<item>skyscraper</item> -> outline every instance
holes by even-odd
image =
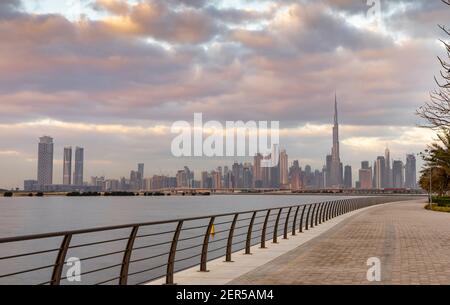
[[[263,156],[259,153],[257,154],[256,154],[254,158],[253,171],[254,171],[253,175],[253,179],[254,187],[257,188],[261,188],[263,185],[262,178],[261,161],[263,158]]]
[[[46,136],[42,136],[40,140],[38,147],[38,164],[37,181],[40,186],[51,185],[53,182],[53,148],[54,150],[53,138]]]
[[[416,159],[414,155],[415,154],[408,154],[406,158],[405,173],[405,186],[406,188],[415,189],[417,188],[416,167]]]
[[[331,155],[327,155],[326,158],[326,162],[325,169],[326,167],[325,174],[325,186],[329,188],[329,187],[333,186],[331,184],[331,171],[332,157]]]
[[[66,185],[71,185],[72,179],[72,147],[66,147],[64,148],[63,161],[63,184]]]
[[[75,157],[73,179],[73,184],[77,186],[82,186],[83,184],[83,177],[84,157],[84,148],[78,147],[76,147],[75,152]]]
[[[351,166],[347,165],[344,170],[344,184],[345,188],[352,188],[353,184],[352,179],[352,170]]]
[[[372,171],[369,167],[365,168],[364,167],[359,170],[359,185],[361,189],[372,189],[373,185],[372,180]]]
[[[287,188],[289,183],[288,168],[288,156],[285,149],[280,152],[280,163],[279,161],[280,167],[280,184],[281,188]]]
[[[376,161],[375,172],[375,185],[377,189],[381,189],[386,187],[386,164],[385,157],[383,156],[379,156]]]
[[[138,183],[139,188],[142,189],[143,189],[144,183],[143,185],[144,173],[144,163],[140,163],[138,164],[138,168],[139,178],[140,176]]]
[[[393,161],[393,166],[392,170],[393,174],[393,187],[396,188],[403,188],[404,186],[403,162],[399,160],[395,160],[397,161]]]
[[[390,152],[389,148],[386,147],[385,152],[385,173],[386,177],[385,186],[389,188],[393,186],[393,182],[391,165],[390,156]]]
[[[340,187],[342,183],[341,178],[342,177],[341,172],[340,150],[339,147],[339,132],[338,113],[337,98],[335,95],[334,123],[333,130],[333,144],[331,157],[330,180],[331,187]]]

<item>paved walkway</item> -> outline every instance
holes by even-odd
[[[366,275],[368,270],[367,261],[369,257],[378,257],[381,262],[381,284],[450,284],[450,213],[441,213],[424,210],[424,200],[416,201],[403,202],[377,206],[357,214],[338,224],[333,228],[299,247],[233,280],[230,284],[370,284]]]

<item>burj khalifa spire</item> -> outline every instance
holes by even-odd
[[[335,94],[335,100],[333,135],[332,158],[330,173],[330,181],[332,187],[339,187],[342,185],[341,168],[340,154],[339,145],[339,131],[338,110],[337,97]]]

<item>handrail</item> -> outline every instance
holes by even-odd
[[[260,244],[262,249],[266,248],[266,240],[272,239],[272,243],[277,244],[279,236],[288,239],[288,230],[292,227],[292,235],[309,230],[331,219],[358,209],[377,204],[412,199],[408,196],[384,196],[380,197],[362,197],[278,207],[179,219],[111,226],[68,231],[0,238],[0,248],[10,244],[19,245],[23,242],[36,240],[40,241],[58,237],[62,238],[59,247],[48,247],[49,250],[32,249],[13,254],[9,253],[15,247],[9,247],[6,255],[0,258],[0,285],[5,278],[15,283],[22,283],[24,277],[18,275],[35,272],[42,272],[43,269],[52,268],[50,278],[40,279],[41,284],[59,285],[69,277],[62,275],[68,254],[82,247],[84,251],[94,251],[93,247],[101,245],[102,254],[88,252],[88,257],[92,262],[96,259],[101,259],[98,268],[80,275],[96,275],[102,271],[120,266],[117,276],[107,281],[103,277],[97,284],[109,283],[117,280],[117,284],[125,285],[130,283],[131,277],[142,276],[132,282],[140,284],[155,279],[165,277],[167,284],[175,284],[174,275],[177,271],[200,265],[200,271],[207,272],[207,261],[224,256],[226,262],[231,262],[232,248],[236,251],[244,250],[249,255],[253,245]],[[53,256],[57,252],[56,260],[53,265],[39,266],[31,266],[26,270],[10,270],[15,264],[8,265],[8,274],[2,274],[2,263],[8,264],[11,260],[29,259],[39,255]],[[117,231],[131,229],[127,231],[128,237],[113,238],[99,241],[88,240],[71,245],[75,237],[93,233]],[[116,241],[126,241],[124,248],[104,253],[105,247]],[[112,262],[113,256],[123,253],[120,261]],[[161,230],[148,233],[144,229]],[[282,220],[283,232],[278,233]],[[162,250],[166,245],[170,246],[170,250]],[[259,217],[265,220],[255,222]],[[208,222],[200,225],[199,221]],[[174,226],[171,230],[166,225]],[[139,270],[138,263],[143,263]],[[198,241],[201,236],[204,241]],[[138,253],[144,253],[139,257]],[[251,236],[255,232],[256,236]]]

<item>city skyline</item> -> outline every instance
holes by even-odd
[[[369,161],[362,161],[358,176],[353,179],[352,165],[345,165],[341,162],[339,146],[339,126],[337,97],[335,94],[331,153],[325,156],[322,170],[312,168],[309,164],[305,164],[303,169],[298,159],[290,161],[286,149],[279,150],[279,163],[272,167],[263,167],[261,162],[274,156],[257,153],[253,158],[253,162],[235,162],[230,166],[218,165],[215,169],[203,170],[197,175],[186,165],[174,175],[144,175],[145,163],[137,163],[137,170],[131,170],[129,178],[122,176],[118,178],[99,176],[91,176],[89,182],[83,181],[84,163],[84,148],[76,147],[74,164],[75,170],[72,184],[72,146],[65,146],[63,152],[63,183],[59,185],[53,182],[53,138],[45,136],[39,138],[38,153],[38,168],[36,180],[26,179],[23,184],[25,191],[145,191],[173,188],[235,189],[250,189],[267,188],[296,191],[305,190],[334,189],[392,189],[396,188],[417,189],[417,169],[416,158],[414,154],[407,154],[405,163],[400,160],[391,159],[390,151],[387,146],[383,156],[378,156],[371,167]],[[393,165],[391,169],[391,160]]]
[[[288,1],[158,1],[116,1],[123,5],[115,6],[107,1],[85,0],[78,14],[63,1],[44,0],[30,1],[11,0],[0,2],[0,31],[2,39],[0,86],[0,171],[0,188],[21,187],[24,177],[34,177],[37,163],[35,140],[46,133],[55,138],[54,183],[62,184],[63,148],[74,143],[90,149],[85,164],[85,177],[100,175],[115,177],[122,175],[140,161],[155,173],[172,174],[189,162],[192,168],[213,168],[217,160],[176,159],[168,157],[171,137],[170,126],[175,120],[189,120],[194,112],[203,112],[206,120],[277,120],[281,121],[282,145],[291,157],[320,170],[325,160],[315,152],[329,151],[331,132],[329,101],[338,92],[342,125],[339,151],[345,158],[341,162],[352,166],[353,181],[358,176],[359,160],[375,160],[388,143],[394,158],[403,158],[408,153],[422,151],[434,136],[431,131],[418,128],[419,120],[413,112],[427,100],[438,66],[435,56],[445,52],[438,40],[443,34],[435,24],[447,19],[439,1],[381,1],[381,16],[376,20],[365,15],[367,8],[359,2],[326,0],[294,2]],[[145,12],[141,19],[136,12]],[[30,37],[29,27],[35,29]]]

